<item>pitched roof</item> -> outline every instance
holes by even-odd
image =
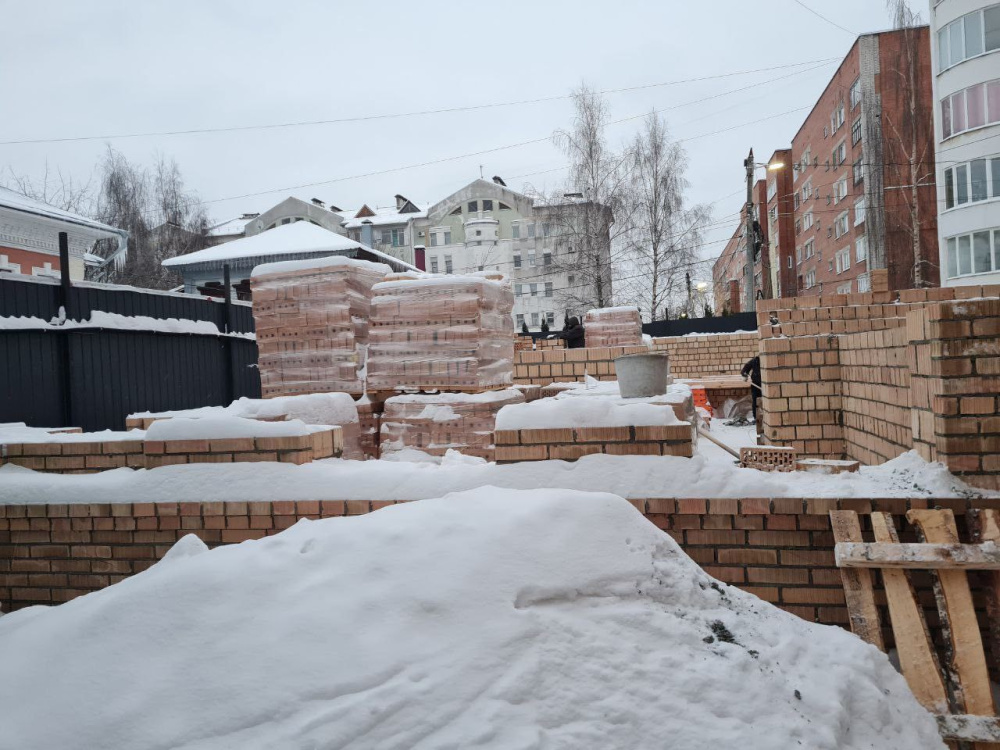
[[[380,226],[396,224],[403,224],[413,219],[427,218],[427,209],[402,213],[394,206],[386,208],[371,209],[365,204],[355,217],[346,218],[342,225],[347,228],[360,228],[365,221],[370,221],[373,226]]]
[[[4,187],[0,187],[0,208],[5,208],[29,214],[88,228],[103,236],[120,236],[122,231],[115,228],[73,212],[63,210]]]

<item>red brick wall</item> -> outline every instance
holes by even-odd
[[[0,255],[4,255],[8,257],[8,263],[20,264],[20,273],[26,275],[31,275],[33,268],[43,269],[45,263],[50,263],[52,270],[57,271],[60,269],[59,256],[46,253],[37,252],[5,247],[0,244]]]
[[[265,537],[290,527],[300,519],[364,514],[389,505],[392,501],[350,501],[331,501],[196,503],[158,503],[0,506],[0,604],[5,612],[36,604],[56,604],[109,585],[150,567],[181,537],[192,532],[211,546]],[[806,499],[798,498],[696,499],[654,498],[630,500],[651,522],[671,535],[709,573],[807,619],[844,626],[847,619],[839,573],[834,565],[833,540],[827,512],[834,509],[852,509],[864,515],[878,509],[900,517],[909,509],[936,506],[952,508],[960,518],[969,507],[1000,508],[1000,500],[932,499]]]

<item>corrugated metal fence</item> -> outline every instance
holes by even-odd
[[[125,418],[131,412],[149,410],[156,411],[225,404],[241,396],[260,397],[256,342],[238,337],[183,333],[166,333],[105,328],[59,330],[0,330],[0,422],[21,422],[40,427],[78,426],[87,431],[124,428]],[[226,306],[219,301],[91,284],[71,287],[65,306],[69,320],[86,320],[94,310],[164,319],[174,318],[212,322],[225,331]],[[49,320],[58,316],[63,292],[58,284],[0,277],[0,317],[35,317]],[[254,324],[249,306],[231,306],[231,331],[252,332]]]

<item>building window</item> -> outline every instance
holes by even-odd
[[[445,229],[443,237],[443,245],[450,245],[452,242],[452,234],[450,229]]]
[[[384,246],[390,246],[392,239],[392,233],[388,230],[382,230],[380,234],[381,234],[381,244]]]
[[[536,265],[536,253],[533,249],[528,252],[528,265],[532,267]]]
[[[858,292],[861,293],[870,292],[870,276],[866,273],[857,278],[858,286]]]
[[[571,285],[575,283],[575,275],[571,274],[569,275],[568,276],[568,284]]]
[[[546,297],[553,297],[553,282],[545,282],[545,291],[544,293]]]
[[[951,278],[1000,271],[1000,229],[991,229],[948,238],[946,242],[947,252],[947,276]]]
[[[852,290],[852,283],[853,282],[849,281],[843,284],[842,284],[837,287],[837,294],[850,294]]]
[[[813,288],[816,284],[816,274],[815,270],[811,270],[806,273],[805,278],[805,288]]]
[[[837,131],[845,122],[845,107],[843,102],[841,102],[834,111],[831,117],[831,123],[830,132],[831,134]]]
[[[391,241],[392,247],[401,247],[406,245],[405,233],[405,229],[391,229]]]
[[[793,269],[793,259],[791,255],[787,256],[787,268],[791,269],[792,267]]]
[[[810,229],[813,225],[813,215],[812,211],[808,211],[803,217],[802,222],[804,231]]]
[[[542,224],[542,234],[544,238],[550,236],[551,230],[550,223],[546,222]]]
[[[857,145],[862,139],[862,120],[860,116],[853,122],[851,134],[852,145]]]
[[[853,181],[855,185],[856,185],[862,182],[864,177],[863,168],[863,159],[859,158],[853,165]]]
[[[543,252],[543,266],[552,266],[552,253],[547,251]]]
[[[478,213],[478,201],[469,201],[467,205],[467,209],[469,213]]]
[[[511,210],[510,207],[506,204],[502,202],[498,202],[498,206],[499,210],[503,211],[507,210]]]
[[[767,189],[767,200],[769,201],[773,199],[776,195],[777,191],[777,187],[776,180],[772,180],[768,182]]]
[[[839,274],[849,270],[851,266],[851,249],[848,245],[847,247],[839,251],[835,255],[835,259],[836,273]]]
[[[1000,79],[984,83],[980,83],[946,97],[941,101],[942,131],[945,139],[968,130],[1000,122]]]
[[[547,324],[550,328],[554,325],[555,319],[554,312],[549,311],[545,313],[545,320]]]
[[[493,211],[493,201],[490,199],[484,199],[482,202],[482,211]]]
[[[523,314],[516,314],[516,324],[519,331],[522,330],[525,322],[525,318]]]
[[[1000,4],[972,12],[952,22],[938,31],[938,64],[940,72],[971,58],[1000,49]]]
[[[803,228],[803,224],[801,219],[795,220],[795,233],[797,237],[801,233]]]
[[[430,269],[431,273],[436,274],[438,273],[438,258],[435,256],[431,256],[430,261]]]
[[[1000,197],[1000,155],[990,158],[977,159],[967,163],[953,166],[946,169],[944,173],[945,181],[945,204],[947,209],[970,202],[978,202]]]
[[[539,326],[539,312],[533,312],[529,315],[531,315],[531,326]]]
[[[812,196],[812,187],[811,178],[803,184],[802,191],[802,200],[803,202],[808,199]]]
[[[515,294],[516,297],[523,297],[523,290],[524,284],[514,284]]]
[[[867,239],[864,235],[856,239],[855,246],[855,259],[857,263],[860,263],[867,260]]]
[[[846,160],[846,141],[839,144],[832,152],[832,165],[835,167],[843,164]]]
[[[513,258],[513,268],[522,268],[522,258],[521,253],[514,253]]]
[[[439,236],[435,231],[430,234],[430,247],[434,247],[438,246],[438,242]]]
[[[849,101],[850,99],[850,106],[852,110],[861,102],[861,92],[860,77],[853,82],[850,88]]]
[[[531,223],[527,225],[527,238],[535,238],[535,223]]]
[[[845,176],[836,182],[833,187],[833,199],[835,204],[836,204],[845,199],[848,193],[848,188],[847,177]]]
[[[537,283],[531,283],[529,286],[530,292],[530,296],[534,297],[538,296],[538,287]]]
[[[804,244],[804,259],[808,259],[813,257],[815,253],[815,246],[814,241],[811,239]]]
[[[836,218],[834,225],[834,235],[838,238],[845,236],[848,232],[849,228],[849,219],[848,212],[845,211]]]
[[[854,203],[854,225],[858,226],[865,222],[866,215],[866,205],[865,198],[861,197]]]
[[[451,255],[444,255],[445,267],[445,274],[453,274],[453,263]]]
[[[520,239],[520,224],[515,222],[511,224],[511,233],[512,239]]]
[[[452,216],[461,216],[462,212],[462,210],[461,206],[457,206],[450,214]]]
[[[777,206],[774,206],[769,209],[768,213],[771,224],[777,221],[778,210]]]

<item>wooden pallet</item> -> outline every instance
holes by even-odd
[[[992,570],[988,610],[992,652],[1000,655],[1000,621],[1000,552],[993,543],[1000,542],[1000,510],[975,510],[968,513],[975,543],[961,544],[952,510],[910,510],[905,517],[914,525],[923,541],[918,544],[901,544],[889,513],[871,513],[874,542],[864,542],[858,516],[854,511],[830,511],[836,546],[836,563],[841,571],[852,632],[885,652],[881,622],[873,591],[872,568],[881,570],[892,630],[903,675],[918,701],[935,716],[942,737],[953,748],[969,742],[975,748],[1000,747],[1000,723],[991,691],[986,659],[966,570]],[[931,570],[935,576],[934,593],[946,640],[942,655],[937,653],[908,574],[908,570]]]

